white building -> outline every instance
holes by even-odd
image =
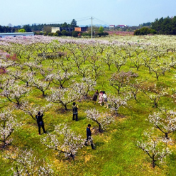
[[[109,29],[114,29],[115,27],[115,25],[109,25]]]
[[[51,27],[51,33],[56,33],[56,31],[60,31],[61,30],[60,27]]]
[[[34,36],[34,33],[32,32],[19,32],[15,33],[0,33],[0,38],[11,37],[25,36]]]
[[[128,27],[125,25],[119,25],[116,27],[123,28]]]

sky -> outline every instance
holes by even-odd
[[[46,24],[55,23],[65,23],[63,22],[71,23],[72,19],[76,20],[78,25],[90,25],[91,23],[90,17],[93,17],[93,24],[120,25],[138,25],[147,22],[153,22],[157,18],[165,17],[170,16],[168,17],[176,16],[176,0],[0,0],[0,25],[5,25],[12,24],[12,26],[16,25],[35,24],[33,23],[39,24],[48,23]]]

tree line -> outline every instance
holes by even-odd
[[[7,32],[5,33],[11,32],[15,32],[15,28],[6,26],[1,26],[0,24],[0,33]]]
[[[159,19],[156,19],[152,24],[152,29],[153,29],[157,31],[157,34],[161,34],[172,35],[176,35],[176,16],[175,16],[171,18],[169,17],[163,18],[163,17]]]
[[[44,31],[42,30],[46,27],[52,27],[50,26],[55,27],[77,27],[77,21],[74,19],[73,19],[70,24],[65,22],[60,24],[31,24],[33,25],[27,24],[22,27],[18,25],[18,26],[11,27],[5,26],[1,26],[0,24],[0,32],[4,33],[11,32],[16,32],[20,29],[22,28],[25,29],[26,32],[39,31]]]
[[[151,24],[151,28],[147,27],[142,27],[142,28],[135,31],[134,34],[135,35],[139,35],[156,34],[172,35],[176,35],[176,16],[172,17],[168,17],[164,18],[163,17],[159,19],[154,19],[156,20],[152,23]]]

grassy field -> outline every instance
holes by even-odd
[[[10,136],[13,138],[12,144],[4,150],[1,147],[0,154],[0,175],[5,176],[13,174],[10,169],[13,165],[13,161],[4,158],[5,153],[16,153],[16,146],[22,150],[28,149],[32,149],[37,159],[45,159],[51,166],[54,171],[53,175],[96,176],[138,176],[143,175],[147,176],[160,175],[167,175],[171,176],[175,175],[176,169],[175,165],[176,163],[176,136],[175,131],[168,136],[173,139],[169,147],[172,151],[163,164],[157,163],[156,167],[152,169],[151,161],[144,151],[138,148],[136,144],[145,130],[153,131],[162,137],[164,135],[156,129],[152,129],[153,125],[146,120],[149,115],[160,110],[154,107],[152,101],[141,90],[137,95],[137,102],[132,96],[128,101],[126,107],[120,107],[118,116],[114,116],[110,110],[96,103],[95,105],[91,99],[95,91],[89,93],[89,99],[76,101],[79,106],[78,121],[72,121],[72,102],[68,106],[68,111],[65,111],[60,104],[53,103],[49,110],[44,115],[44,122],[47,133],[52,134],[54,131],[54,126],[61,123],[67,124],[71,130],[85,138],[86,138],[86,130],[87,124],[91,123],[92,127],[92,136],[97,150],[92,150],[90,145],[78,150],[74,161],[67,159],[63,155],[57,156],[58,152],[48,148],[41,143],[41,139],[49,134],[38,135],[38,129],[36,121],[19,109],[14,109],[13,112],[16,116],[17,121],[24,124]],[[146,36],[142,37],[130,36],[109,37],[102,40],[98,39],[97,41],[120,42],[120,44],[103,44],[81,43],[58,42],[54,42],[49,45],[41,42],[27,45],[13,43],[11,46],[0,45],[0,50],[8,53],[11,55],[16,54],[17,60],[12,61],[19,64],[16,66],[11,66],[7,68],[7,73],[0,75],[4,82],[9,74],[21,69],[20,65],[22,65],[27,62],[35,63],[36,59],[40,59],[36,54],[44,52],[44,46],[48,45],[46,52],[53,53],[54,46],[57,52],[64,52],[69,58],[69,62],[64,55],[62,58],[55,58],[54,63],[49,59],[44,60],[40,65],[46,70],[53,64],[55,69],[51,72],[56,72],[62,70],[61,66],[56,67],[56,62],[63,60],[65,65],[71,65],[70,72],[78,73],[65,83],[65,87],[69,87],[72,83],[72,81],[81,82],[81,76],[75,63],[74,58],[73,51],[79,59],[84,58],[81,54],[81,49],[85,51],[85,55],[88,56],[86,61],[81,64],[81,68],[89,67],[90,71],[88,73],[94,80],[94,75],[92,75],[90,59],[98,57],[96,64],[101,69],[101,74],[97,79],[97,84],[93,89],[106,91],[107,95],[119,96],[123,95],[127,96],[128,90],[128,86],[123,86],[119,95],[115,89],[111,86],[109,81],[113,73],[117,73],[117,69],[112,61],[111,69],[110,71],[104,59],[107,52],[111,54],[113,62],[125,54],[127,60],[120,70],[126,72],[130,71],[139,75],[135,79],[143,82],[143,87],[147,87],[156,84],[156,87],[161,90],[165,88],[168,94],[161,97],[158,104],[158,108],[165,107],[175,110],[175,99],[171,97],[174,93],[170,90],[176,88],[175,76],[176,72],[174,68],[169,66],[171,56],[176,60],[175,51],[169,49],[175,49],[176,38],[171,36]],[[97,132],[98,125],[94,122],[87,119],[85,111],[94,108],[105,113],[112,115],[115,121],[109,125],[106,130],[102,133]],[[43,106],[48,103],[47,98],[51,93],[51,88],[58,89],[55,84],[51,83],[49,90],[46,91],[47,97],[42,97],[42,92],[31,86],[30,93],[22,100],[28,100],[31,104],[35,104]],[[164,75],[159,76],[159,80],[156,79],[154,72],[149,73],[148,69],[144,64],[143,59],[152,57],[152,63],[156,68],[156,63],[163,63],[163,60],[168,61],[168,69]],[[14,103],[9,102],[5,96],[0,96],[0,106],[6,105],[13,107]],[[44,82],[44,79],[40,73],[38,68],[33,67],[37,74],[34,76]],[[141,64],[138,71],[134,65],[134,62],[139,55]],[[22,73],[29,71],[29,67],[23,66]],[[100,46],[104,48],[103,54],[97,51]],[[24,85],[26,84],[22,81],[15,80],[17,84]],[[28,52],[32,53],[28,62],[26,55]],[[19,50],[23,51],[20,58],[18,52]],[[78,42],[87,41],[79,38]],[[130,58],[127,53],[134,53]],[[113,51],[118,52],[113,55]],[[38,46],[42,47],[37,50]]]

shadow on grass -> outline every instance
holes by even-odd
[[[70,109],[66,110],[62,108],[59,108],[55,110],[55,112],[60,114],[64,114],[68,113],[72,111],[72,109]]]
[[[56,126],[52,123],[48,124],[47,130],[46,128],[47,133],[50,133],[54,131],[55,127]]]
[[[102,142],[96,142],[94,143],[96,148],[104,145],[106,143]]]
[[[78,121],[81,121],[85,119],[85,116],[79,116],[79,113],[78,116]]]

